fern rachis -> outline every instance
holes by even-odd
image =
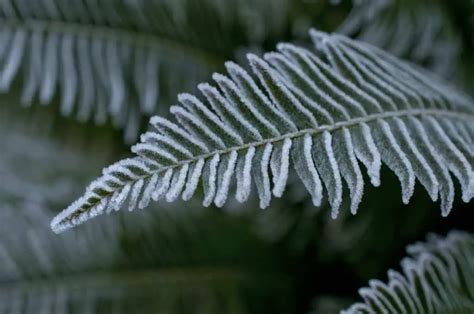
[[[440,196],[443,216],[449,214],[454,197],[454,188],[449,170],[457,177],[462,189],[462,198],[467,203],[474,195],[473,152],[474,110],[470,99],[418,70],[370,46],[340,36],[311,31],[312,38],[323,59],[308,50],[288,44],[278,45],[279,52],[266,54],[264,59],[249,54],[249,61],[258,83],[242,67],[230,62],[226,64],[230,77],[218,74],[212,76],[220,89],[204,84],[198,85],[207,103],[189,94],[179,95],[180,105],[170,107],[176,123],[157,116],[150,120],[155,132],[147,132],[131,150],[139,156],[121,161],[105,169],[102,176],[90,185],[83,196],[53,220],[52,229],[60,231],[106,211],[117,210],[129,199],[129,208],[146,207],[151,199],[173,201],[181,195],[187,200],[193,195],[201,178],[204,190],[204,205],[224,205],[236,174],[236,199],[241,202],[248,199],[254,181],[262,207],[268,207],[272,196],[281,197],[285,188],[291,163],[311,195],[315,206],[321,205],[322,193],[326,189],[333,217],[337,216],[342,200],[343,183],[349,187],[352,213],[356,213],[362,196],[364,183],[359,161],[366,167],[372,184],[380,184],[379,170],[383,162],[400,178],[403,202],[408,203],[417,178],[434,201]]]

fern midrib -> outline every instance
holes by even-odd
[[[369,123],[381,119],[383,120],[397,117],[401,117],[423,115],[427,115],[447,117],[463,120],[467,120],[474,119],[474,114],[466,113],[461,113],[444,110],[430,109],[413,109],[409,110],[405,110],[381,113],[369,115],[335,123],[331,125],[324,125],[314,128],[301,130],[276,137],[265,139],[261,141],[247,143],[239,146],[235,146],[220,150],[216,150],[205,154],[199,155],[189,159],[181,161],[171,166],[160,168],[157,172],[161,172],[203,159],[209,158],[217,154],[221,155],[229,153],[233,151],[238,151],[253,147],[262,146],[271,143],[283,141],[286,139],[292,139],[308,135],[313,135],[327,131],[331,132],[343,128],[349,128],[360,125],[362,123]]]
[[[30,18],[26,20],[11,18],[0,18],[0,25],[8,26],[18,28],[25,28],[30,32],[45,31],[62,34],[77,35],[86,34],[91,37],[100,38],[106,40],[123,42],[131,46],[140,46],[146,48],[157,49],[157,48],[174,50],[182,52],[185,51],[187,55],[200,60],[204,63],[209,65],[214,69],[220,69],[227,59],[203,48],[184,43],[176,40],[176,37],[168,36],[163,34],[149,33],[129,30],[122,27],[112,27],[103,25],[99,25],[71,22],[45,20]]]

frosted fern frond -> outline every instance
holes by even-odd
[[[159,102],[166,103],[179,91],[191,89],[197,83],[222,66],[224,60],[232,57],[235,47],[249,45],[260,45],[264,40],[281,32],[285,19],[285,13],[289,0],[271,1],[227,1],[225,5],[220,1],[210,0],[196,2],[184,0],[93,1],[45,0],[2,0],[0,6],[0,93],[12,92],[15,81],[22,85],[21,102],[26,106],[36,103],[47,104],[59,101],[61,113],[66,116],[75,115],[81,121],[93,120],[100,125],[110,118],[116,127],[125,128],[125,138],[135,141],[141,117],[156,113],[156,106]],[[237,30],[240,35],[232,36]]]
[[[381,48],[401,58],[408,59],[423,65],[432,71],[444,77],[451,77],[457,69],[452,66],[453,60],[459,60],[462,50],[462,41],[458,33],[452,30],[454,25],[445,11],[444,2],[435,0],[431,1],[420,0],[415,2],[411,1],[383,0],[363,0],[354,2],[352,10],[346,19],[336,32],[364,41]]]
[[[233,62],[226,63],[229,76],[215,74],[213,78],[218,87],[207,84],[198,85],[203,99],[184,93],[178,97],[180,104],[170,108],[175,122],[155,115],[150,123],[153,130],[142,135],[141,142],[131,148],[136,157],[123,160],[103,170],[103,175],[87,187],[85,194],[56,217],[51,224],[54,231],[59,232],[100,214],[117,210],[126,204],[129,209],[146,207],[150,201],[164,198],[170,202],[181,196],[185,200],[191,199],[202,180],[205,205],[223,206],[235,185],[235,198],[240,202],[246,201],[255,185],[262,209],[270,204],[272,196],[281,197],[285,189],[291,164],[310,194],[315,206],[320,205],[325,194],[332,208],[332,216],[336,218],[341,205],[344,183],[349,188],[351,212],[357,213],[365,185],[359,163],[363,164],[373,185],[380,185],[380,168],[383,162],[397,175],[401,184],[403,202],[408,203],[413,193],[416,178],[435,202],[440,197],[442,214],[447,215],[451,209],[454,197],[454,188],[451,173],[459,179],[463,201],[468,202],[474,195],[473,153],[474,123],[474,107],[470,99],[447,85],[374,47],[340,36],[311,31],[311,35],[322,60],[312,51],[288,44],[280,44],[277,52],[266,54],[263,59],[253,55],[247,55],[254,77]]]
[[[474,235],[463,232],[451,231],[445,239],[431,234],[427,242],[409,246],[407,250],[411,257],[405,258],[401,263],[402,273],[391,270],[388,273],[389,283],[384,283],[378,280],[369,281],[370,288],[360,288],[359,293],[365,302],[353,304],[348,310],[341,311],[341,314],[361,313],[471,313],[474,309],[474,256]]]

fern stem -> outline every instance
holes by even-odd
[[[373,114],[358,118],[351,119],[346,121],[337,122],[331,125],[325,125],[309,129],[305,129],[283,135],[276,137],[265,139],[261,141],[247,143],[239,146],[235,146],[220,150],[213,151],[209,153],[196,156],[192,158],[182,161],[171,166],[160,168],[158,172],[160,172],[179,167],[185,164],[194,162],[200,159],[206,159],[218,154],[220,155],[229,153],[233,151],[238,151],[246,149],[250,147],[259,147],[271,143],[302,137],[308,134],[313,135],[327,131],[331,132],[343,128],[348,128],[356,126],[362,123],[368,123],[380,119],[388,119],[398,117],[418,116],[423,115],[429,115],[437,117],[447,117],[462,120],[470,120],[474,119],[474,114],[448,111],[447,110],[427,109],[411,109],[407,110],[403,110],[390,112],[385,112],[377,114]]]

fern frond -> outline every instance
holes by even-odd
[[[0,6],[0,93],[10,92],[15,81],[23,85],[21,101],[26,107],[34,103],[49,104],[58,99],[60,103],[60,110],[63,115],[76,115],[80,121],[93,120],[100,124],[111,118],[116,127],[125,128],[125,137],[134,141],[138,131],[140,118],[155,113],[157,103],[169,103],[169,95],[194,87],[195,83],[206,78],[213,71],[220,69],[224,60],[232,57],[233,49],[238,46],[259,44],[283,29],[285,18],[284,12],[289,2],[285,0],[271,2],[230,1],[223,5],[220,1],[210,0],[196,2],[184,0],[97,1],[39,0],[4,0]],[[240,33],[233,36],[237,29]]]
[[[142,212],[143,216],[123,217],[116,215],[110,220],[93,222],[84,229],[58,236],[52,234],[46,222],[50,219],[51,214],[43,204],[24,201],[11,206],[0,204],[0,288],[0,313],[111,313],[118,309],[126,313],[134,312],[139,308],[141,313],[248,313],[250,308],[274,301],[276,295],[289,295],[288,278],[276,272],[264,270],[258,273],[237,256],[241,247],[258,252],[252,255],[264,259],[269,257],[269,250],[255,238],[245,238],[247,225],[230,217],[219,216],[187,211],[185,216],[176,206],[153,212]],[[288,307],[276,301],[281,308],[275,309],[275,313],[286,313]],[[223,251],[221,243],[236,245],[234,249]],[[209,221],[219,222],[209,229]],[[222,237],[213,242],[217,231]],[[230,228],[233,232],[219,232]],[[234,237],[237,231],[242,237]]]
[[[411,257],[404,259],[401,264],[402,268],[402,273],[391,270],[387,273],[390,281],[386,284],[378,280],[369,281],[370,288],[363,288],[358,291],[365,302],[355,304],[340,314],[361,313],[471,313],[474,309],[474,266],[472,262],[474,258],[474,235],[463,232],[453,231],[444,238],[433,235],[428,238],[428,242],[409,246],[407,250]]]
[[[201,179],[203,184],[205,206],[212,204],[223,206],[230,193],[231,186],[236,182],[236,199],[241,202],[246,201],[251,193],[253,180],[263,209],[268,206],[273,195],[281,198],[285,188],[291,163],[312,197],[315,206],[319,206],[325,192],[332,208],[332,216],[336,218],[341,204],[344,184],[349,188],[352,212],[356,213],[363,193],[364,183],[359,161],[365,166],[373,185],[380,184],[379,170],[383,162],[400,178],[403,203],[409,203],[417,178],[434,200],[441,199],[442,215],[448,215],[455,195],[450,170],[460,182],[463,201],[468,202],[474,195],[473,152],[474,122],[474,106],[466,96],[427,74],[371,46],[341,36],[310,31],[316,48],[325,59],[318,58],[314,52],[289,44],[278,45],[279,52],[266,54],[264,60],[254,55],[247,56],[258,83],[241,67],[233,63],[225,63],[230,77],[218,74],[212,76],[219,88],[204,83],[198,86],[208,104],[189,94],[182,94],[178,97],[181,104],[170,108],[177,122],[154,116],[150,122],[155,131],[145,133],[138,144],[131,148],[137,157],[124,160],[104,169],[102,176],[87,187],[85,194],[52,221],[52,230],[59,232],[102,213],[120,209],[130,197],[129,208],[146,207],[151,199],[173,201],[181,195],[185,199],[192,197]]]

